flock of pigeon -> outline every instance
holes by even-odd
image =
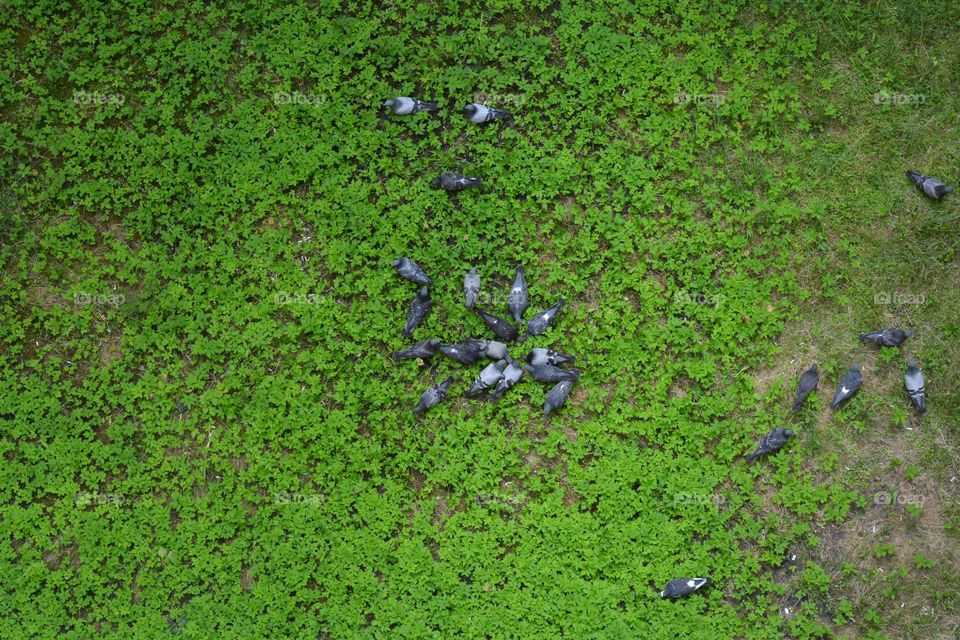
[[[495,340],[468,339],[459,344],[442,344],[436,339],[425,340],[393,354],[396,360],[411,359],[428,360],[437,352],[461,364],[472,365],[484,356],[495,360],[482,369],[465,395],[471,398],[492,389],[491,398],[497,401],[527,373],[540,382],[556,384],[546,395],[544,410],[545,415],[559,408],[564,404],[580,374],[576,369],[564,369],[557,365],[574,363],[575,358],[546,348],[533,348],[525,358],[526,365],[522,365],[509,355],[506,342],[523,342],[530,336],[538,336],[545,332],[565,303],[562,300],[528,320],[526,332],[521,336],[517,326],[522,324],[522,316],[529,305],[529,295],[523,267],[516,269],[515,278],[507,299],[507,308],[516,323],[489,313],[475,306],[480,290],[481,279],[475,267],[465,275],[463,287],[466,307],[481,316],[487,326],[502,342]],[[395,260],[392,264],[401,276],[422,286],[411,302],[402,334],[409,337],[430,311],[433,305],[429,290],[433,283],[420,266],[406,257]],[[425,390],[413,411],[419,415],[444,400],[454,380],[452,376]]]
[[[863,380],[858,361],[853,361],[849,370],[842,378],[833,398],[829,404],[830,410],[837,410],[857,393],[862,385]],[[926,411],[925,398],[925,383],[923,375],[914,358],[908,358],[905,379],[905,386],[909,397],[921,415]],[[900,346],[905,340],[914,334],[898,328],[887,328],[881,330],[860,334],[859,338],[865,342],[888,347]],[[815,363],[800,376],[797,386],[796,397],[790,410],[794,413],[798,412],[806,399],[819,385],[820,379],[817,364]],[[778,427],[765,436],[755,451],[745,457],[749,462],[758,457],[779,450],[794,433],[790,429]]]
[[[472,364],[484,355],[496,361],[481,371],[466,395],[472,397],[485,390],[494,388],[491,398],[498,399],[521,378],[525,370],[539,381],[557,383],[546,396],[544,415],[563,405],[580,371],[560,369],[557,364],[573,363],[574,358],[548,349],[535,348],[526,357],[527,366],[523,367],[508,355],[504,342],[471,339],[459,344],[443,345],[436,340],[425,340],[393,355],[398,359],[414,358],[429,359],[437,351],[463,364]],[[480,289],[480,278],[474,267],[464,278],[464,290],[467,308],[475,310],[498,337],[504,340],[521,342],[529,335],[539,335],[544,331],[564,304],[562,300],[529,321],[527,333],[521,337],[517,328],[508,321],[473,307]],[[412,301],[403,334],[408,337],[433,306],[428,292],[432,282],[418,265],[407,258],[400,258],[392,263],[403,277],[424,286]],[[907,394],[921,415],[925,412],[925,381],[915,359],[908,358],[905,376]],[[843,377],[829,407],[834,411],[857,394],[863,382],[859,364],[854,360],[850,369]],[[747,462],[782,449],[794,432],[787,428],[778,427],[764,436],[755,450],[746,456]],[[529,301],[523,269],[518,268],[508,301],[508,308],[518,326]],[[661,598],[677,598],[693,593],[711,582],[709,578],[681,578],[670,581],[659,594]],[[859,335],[861,341],[887,347],[897,347],[913,334],[898,328],[888,328]],[[914,171],[906,171],[907,175],[926,196],[938,200],[955,190],[937,179]],[[383,103],[398,115],[437,111],[437,103],[398,96]],[[501,120],[513,120],[509,112],[474,103],[464,106],[464,115],[471,122],[480,124]],[[792,413],[799,411],[807,397],[819,386],[820,380],[816,362],[799,379]],[[433,187],[453,192],[479,185],[481,180],[456,173],[444,173],[430,182]],[[423,393],[414,411],[418,414],[436,405],[444,399],[454,380],[451,376]]]
[[[483,124],[498,121],[513,121],[512,115],[508,111],[494,108],[478,103],[469,103],[464,107],[463,112],[466,119],[475,124]],[[439,109],[437,103],[432,101],[424,101],[409,97],[395,97],[384,102],[384,106],[388,107],[397,115],[409,115],[421,112],[435,112]],[[443,189],[449,193],[457,192],[472,187],[479,186],[481,182],[480,178],[469,177],[453,172],[446,172],[431,181],[431,187]]]

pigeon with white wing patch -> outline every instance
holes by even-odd
[[[709,578],[680,578],[671,580],[659,594],[661,598],[677,598],[691,594],[710,583]]]
[[[861,387],[863,380],[858,362],[854,361],[851,366],[850,370],[845,374],[841,381],[837,391],[829,406],[832,410],[836,410],[843,402],[847,401],[855,395]]]

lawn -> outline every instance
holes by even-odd
[[[960,490],[960,192],[929,200],[904,175],[912,168],[960,188],[960,4],[946,0],[839,2],[526,2],[162,3],[5,2],[0,20],[0,289],[0,638],[690,638],[694,639],[955,638],[960,628]],[[495,335],[464,303],[463,276],[474,266],[482,278],[479,307],[502,317],[516,268],[524,267],[531,300],[524,321],[562,299],[567,303],[545,333],[507,346],[518,361],[536,346],[572,354],[582,374],[562,409],[543,415],[549,385],[525,377],[499,401],[463,396],[489,359],[468,366],[444,357],[399,361],[390,354],[432,337],[446,344]],[[409,338],[401,334],[416,286],[390,266],[399,257],[410,257],[431,276],[433,308]],[[928,412],[916,414],[902,386],[906,356],[916,357],[926,377]],[[826,406],[852,359],[863,364],[863,390],[836,413]],[[796,416],[789,413],[797,378],[816,361],[822,385]],[[915,332],[900,348],[864,346],[856,335],[890,325]],[[784,425],[796,433],[783,449],[749,464],[744,459],[766,433]],[[382,103],[398,95],[438,101],[437,112],[395,116]],[[511,111],[514,120],[473,125],[461,110],[471,101]],[[707,576],[712,583],[676,601],[658,597],[669,579]],[[418,417],[412,410],[425,389],[450,376],[455,380],[446,400]],[[430,185],[444,171],[479,177],[482,185],[450,195]]]

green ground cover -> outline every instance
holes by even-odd
[[[365,638],[951,638],[960,624],[958,465],[958,198],[927,201],[903,175],[911,167],[958,185],[960,8],[952,2],[693,2],[289,3],[7,2],[0,14],[0,271],[0,556],[2,637]],[[526,378],[497,404],[461,397],[479,370],[437,357],[427,364],[393,361],[413,287],[389,266],[399,256],[411,256],[434,278],[434,309],[412,338],[451,341],[490,334],[462,302],[462,275],[477,265],[486,295],[506,295],[516,266],[525,266],[533,313],[562,298],[569,302],[548,333],[510,351],[519,358],[533,345],[574,353],[583,375],[562,411],[543,417],[544,386]],[[902,387],[903,352],[860,346],[855,334],[895,323],[918,332],[902,349],[920,358],[931,406],[922,419],[911,413]],[[837,415],[825,411],[835,384],[854,357],[864,362],[865,390]],[[787,414],[795,377],[817,359],[825,386],[795,419]],[[782,452],[749,466],[741,459],[765,432],[786,424],[798,434]],[[514,112],[513,125],[477,127],[459,113],[475,96]],[[450,399],[419,419],[410,412],[422,390],[449,374],[457,379]],[[381,102],[399,94],[439,100],[440,113],[388,117]],[[708,575],[714,584],[677,602],[656,597],[669,578]],[[449,169],[484,179],[454,200],[428,184]]]

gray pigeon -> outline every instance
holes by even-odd
[[[508,111],[493,108],[477,103],[468,103],[463,109],[465,117],[474,124],[481,124],[498,120],[505,120],[512,121],[512,116]]]
[[[395,260],[391,263],[396,269],[401,276],[411,281],[424,286],[432,286],[433,282],[417,264],[408,258],[404,257]]]
[[[492,340],[483,340],[478,342],[480,342],[482,355],[494,360],[498,360],[507,358],[507,347],[504,343]]]
[[[444,381],[429,388],[421,396],[419,402],[413,410],[414,414],[419,414],[435,406],[445,399],[447,392],[453,381],[453,377],[447,377]]]
[[[545,365],[526,365],[526,371],[536,380],[540,382],[553,383],[563,381],[575,381],[579,379],[581,372],[575,369],[569,370],[561,369],[551,365],[543,364]]]
[[[535,336],[544,333],[559,311],[565,304],[565,300],[561,300],[543,312],[538,314],[529,320],[527,324],[527,334]]]
[[[907,360],[907,367],[905,375],[905,383],[906,389],[918,412],[922,414],[926,412],[925,399],[925,382],[924,377],[921,371],[918,367],[915,359],[911,358]]]
[[[496,388],[491,395],[492,400],[498,400],[522,378],[524,370],[522,366],[514,360],[510,359],[508,365],[504,370],[502,379],[498,383]]]
[[[472,310],[474,304],[479,296],[481,281],[480,277],[477,272],[475,266],[465,275],[463,287],[465,297],[465,302],[467,310]]]
[[[800,410],[805,399],[818,387],[819,381],[819,377],[817,364],[815,362],[811,367],[800,376],[797,387],[796,398],[792,406],[791,411],[795,413]]]
[[[663,590],[659,594],[661,598],[678,598],[692,593],[711,582],[708,578],[681,578],[669,581]]]
[[[913,334],[898,328],[887,328],[873,332],[860,334],[859,337],[862,341],[875,344],[882,346],[895,347],[901,345],[907,338],[912,336]]]
[[[403,350],[394,353],[393,358],[397,360],[416,359],[429,360],[436,352],[439,346],[439,341],[435,339],[429,339],[413,345]]]
[[[462,364],[472,364],[478,361],[482,355],[481,349],[477,343],[479,341],[467,341],[463,343],[448,345],[439,344],[438,349],[442,354],[451,359]]]
[[[411,302],[403,332],[403,336],[411,336],[414,330],[426,316],[429,312],[433,305],[428,288],[424,286]]]
[[[519,334],[517,327],[505,319],[494,316],[476,307],[474,311],[481,316],[489,328],[500,338],[507,341],[515,341]]]
[[[793,434],[792,430],[778,427],[774,429],[765,436],[763,438],[755,451],[745,457],[748,462],[749,462],[763,455],[775,452],[785,445],[789,439]]]
[[[436,178],[431,181],[431,186],[435,188],[439,188],[449,192],[454,192],[480,185],[482,181],[478,178],[468,177],[458,173],[443,173],[440,177]]]
[[[575,360],[574,356],[563,354],[550,349],[542,348],[534,348],[525,358],[526,362],[532,365],[551,365],[555,366],[563,364],[573,364]]]
[[[529,296],[527,286],[525,280],[525,270],[521,267],[516,270],[515,278],[508,299],[508,309],[517,324],[520,325],[522,321],[522,315],[529,305]]]
[[[470,388],[465,395],[468,397],[474,397],[479,393],[495,386],[503,377],[503,372],[507,365],[507,360],[500,360],[486,366],[480,373]]]
[[[906,174],[923,192],[923,193],[931,198],[939,200],[944,194],[952,193],[954,189],[945,185],[937,179],[923,175],[914,171],[907,171]]]
[[[554,386],[546,395],[544,407],[544,415],[547,415],[563,406],[569,395],[572,389],[573,381],[569,380],[563,380]]]
[[[861,386],[863,380],[858,362],[854,361],[851,366],[851,368],[843,377],[836,393],[829,405],[831,409],[835,410],[845,401],[853,397],[857,392]]]
[[[394,114],[401,115],[407,115],[420,112],[432,112],[437,111],[437,102],[425,101],[409,97],[395,97],[384,102],[384,106],[391,108]]]

